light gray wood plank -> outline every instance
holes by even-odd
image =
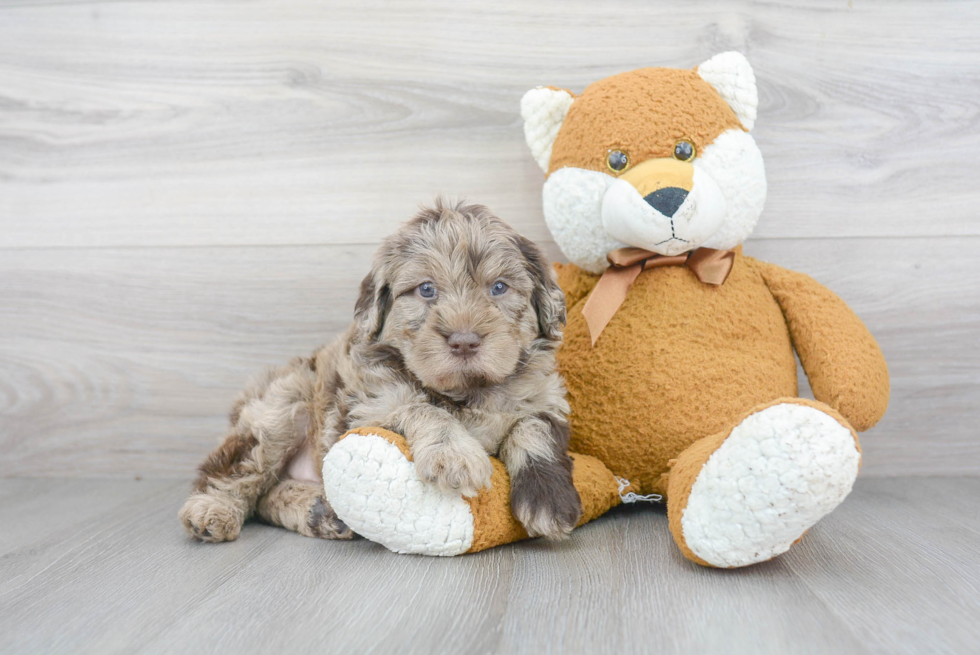
[[[297,248],[123,249],[10,251],[0,261],[0,378],[0,475],[81,476],[187,476],[224,433],[227,409],[249,374],[311,351],[347,325],[361,276],[367,271],[371,245]],[[977,305],[980,257],[948,258],[948,251],[980,248],[980,239],[797,240],[761,240],[748,243],[747,253],[814,275],[848,301],[878,338],[890,365],[893,387],[891,407],[880,425],[863,437],[865,475],[977,474],[980,470],[980,446],[972,416],[980,401],[980,349],[975,347],[980,321]]]
[[[4,652],[70,652],[89,653],[132,652],[132,645],[152,634],[152,628],[171,622],[198,603],[202,597],[216,592],[243,565],[282,536],[275,531],[253,530],[225,548],[205,552],[187,539],[175,516],[188,487],[186,483],[172,481],[153,496],[136,492],[140,483],[116,481],[116,486],[122,493],[131,492],[131,501],[121,507],[109,508],[101,516],[24,546],[7,554],[0,562],[0,649]],[[75,491],[84,495],[84,486]]]
[[[770,200],[756,237],[977,235],[980,73],[979,5],[969,2],[753,2],[563,3],[560,12],[549,3],[508,0],[487,4],[442,0],[421,5],[289,1],[164,3],[140,2],[6,3],[0,10],[0,220],[0,247],[372,243],[435,192],[458,193],[487,204],[536,239],[548,238],[540,214],[541,175],[524,147],[517,105],[524,90],[547,83],[577,90],[610,74],[648,65],[694,66],[720,50],[744,50],[756,69],[762,100],[756,134],[769,170]]]
[[[873,644],[875,653],[950,653],[974,651],[980,640],[980,580],[977,565],[980,555],[980,526],[975,519],[980,498],[980,478],[962,478],[955,481],[924,478],[879,480],[858,485],[856,492],[839,509],[822,521],[803,541],[800,548],[788,554],[789,564],[811,591],[825,602],[864,644]]]
[[[777,561],[736,573],[705,569],[685,561],[669,535],[664,507],[639,506],[617,509],[610,516],[575,533],[570,543],[557,550],[535,542],[515,548],[514,580],[509,594],[512,609],[505,616],[503,652],[539,653],[543,652],[622,653],[656,651],[667,653],[713,653],[736,652],[772,653],[869,652],[787,567]],[[555,623],[549,631],[540,628]]]
[[[257,524],[247,524],[238,542],[219,545],[194,544],[183,533],[174,517],[185,490],[173,485],[115,507],[60,534],[50,534],[39,520],[36,538],[25,534],[21,546],[0,560],[0,650],[6,653],[65,652],[366,652],[428,653],[455,652],[576,653],[606,652],[719,653],[971,653],[980,636],[976,622],[980,523],[975,510],[980,478],[860,479],[853,493],[838,510],[812,529],[798,547],[775,561],[741,570],[722,571],[697,567],[682,558],[671,541],[662,507],[621,508],[577,531],[564,543],[523,542],[475,555],[444,559],[394,555],[367,541],[323,542]],[[107,488],[74,481],[76,496],[96,502]],[[11,571],[33,571],[28,583],[5,584]],[[112,482],[121,496],[135,491],[143,482]],[[17,484],[32,485],[33,480],[0,483],[0,494]]]
[[[360,653],[438,653],[499,652],[499,625],[502,614],[509,611],[507,598],[513,554],[510,549],[493,550],[473,560],[412,557],[398,557],[367,540],[346,544],[311,544],[300,538],[282,538],[273,554],[259,562],[248,563],[236,577],[192,612],[176,621],[146,647],[148,653],[186,652],[198,648],[205,652],[248,652],[338,650]],[[241,618],[249,616],[247,630],[241,630]],[[288,569],[272,563],[280,561],[292,562]],[[254,590],[265,589],[261,599],[256,598]]]
[[[95,479],[21,478],[0,478],[0,556],[16,547],[57,534],[73,533],[86,523],[125,503],[139,502],[175,485],[171,480],[147,480],[135,485],[114,480]],[[5,579],[0,589],[4,588],[13,579]]]
[[[41,507],[35,497],[22,504],[12,502],[13,508],[3,513],[18,515],[22,520],[20,524],[11,526],[11,535],[4,539],[4,551],[0,563],[0,607],[4,607],[4,599],[14,596],[25,598],[36,592],[38,580],[50,575],[56,575],[77,558],[94,558],[104,562],[128,539],[134,538],[126,530],[139,520],[143,507],[152,505],[155,499],[188,489],[187,483],[161,480],[144,482],[75,480],[61,487],[63,494],[60,498],[49,498],[51,502]],[[34,486],[37,481],[20,479],[22,483]],[[7,646],[0,637],[0,652]],[[29,613],[22,619],[30,625]]]
[[[305,355],[343,329],[350,320],[357,289],[373,247],[354,247],[143,250],[139,249],[14,252],[0,259],[0,408],[0,444],[6,453],[0,465],[0,475],[80,476],[187,475],[224,433],[230,404],[248,377],[268,365],[280,365],[296,355]]]

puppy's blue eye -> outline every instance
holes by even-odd
[[[430,282],[423,282],[418,288],[419,295],[424,298],[431,298],[435,297],[436,293],[436,288],[434,284]]]
[[[503,295],[509,289],[508,285],[501,281],[497,281],[492,285],[491,290],[491,295],[496,296]]]

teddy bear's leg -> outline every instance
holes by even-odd
[[[396,552],[446,556],[475,552],[529,537],[511,513],[509,479],[504,465],[493,457],[492,487],[482,489],[476,497],[467,498],[457,493],[447,493],[418,478],[406,440],[399,435],[379,428],[359,428],[344,435],[324,456],[323,477],[327,499],[339,518],[355,532]],[[573,480],[581,498],[583,513],[579,525],[598,517],[620,501],[618,480],[600,461],[583,455],[573,455]]]
[[[676,542],[686,557],[702,565],[729,568],[766,561],[785,552],[817,521],[838,506],[851,489],[859,470],[861,455],[856,433],[841,415],[823,403],[797,398],[784,398],[755,408],[728,430],[697,441],[679,455],[669,473],[667,496],[669,526]]]

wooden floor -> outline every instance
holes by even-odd
[[[237,542],[212,546],[187,540],[175,518],[187,486],[185,482],[0,479],[0,653],[388,653],[848,653],[975,653],[980,640],[980,478],[861,479],[851,497],[786,556],[762,565],[735,571],[708,570],[686,562],[672,544],[662,507],[622,508],[579,530],[565,543],[526,542],[449,560],[395,555],[368,541],[319,542],[264,525],[248,524]]]

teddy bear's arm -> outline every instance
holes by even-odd
[[[576,265],[555,263],[554,268],[557,274],[558,283],[565,295],[566,307],[570,308],[589,294],[595,286],[599,278],[586,272]]]
[[[886,410],[890,393],[890,384],[887,366],[879,346],[865,325],[837,295],[807,275],[762,262],[757,262],[764,280],[781,308],[789,328],[791,338],[811,385],[815,398],[835,408],[859,431],[867,430],[878,422]]]

